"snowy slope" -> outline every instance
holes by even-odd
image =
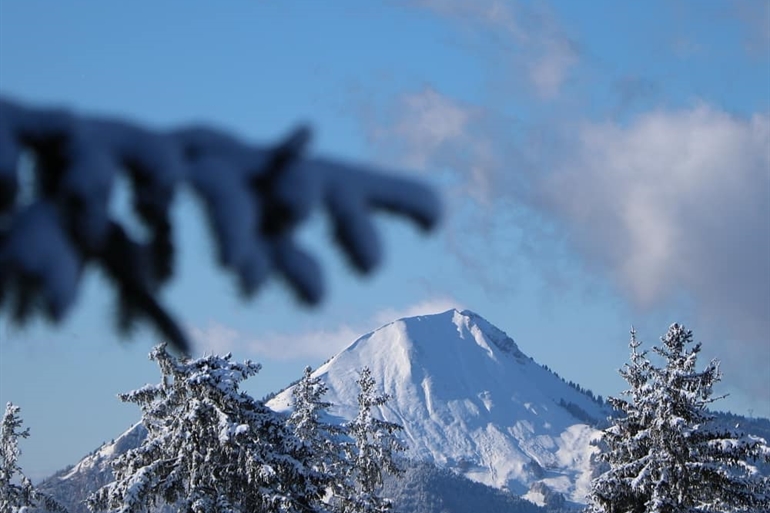
[[[590,482],[590,456],[595,449],[588,443],[599,434],[559,404],[570,403],[598,421],[608,415],[600,405],[527,357],[507,335],[473,312],[452,310],[443,313],[398,320],[360,338],[316,371],[329,387],[328,400],[336,406],[330,412],[344,420],[355,416],[357,389],[355,381],[361,368],[367,365],[384,392],[390,394],[391,400],[378,411],[382,418],[401,424],[413,458],[451,469],[476,481],[523,495],[540,503],[545,489],[561,493],[569,500],[582,503]],[[278,411],[289,410],[291,402],[291,389],[286,389],[267,404]]]
[[[37,489],[56,498],[61,504],[65,505],[70,513],[89,513],[84,502],[89,494],[113,480],[112,469],[111,465],[113,460],[125,452],[140,445],[148,432],[139,421],[132,426],[117,438],[110,442],[106,443],[73,466],[58,472],[40,483]]]

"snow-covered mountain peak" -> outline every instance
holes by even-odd
[[[520,351],[517,345],[510,337],[477,314],[469,310],[460,311],[452,309],[442,313],[403,318],[387,324],[361,337],[327,363],[324,368],[336,361],[335,367],[346,361],[366,360],[372,363],[363,363],[370,366],[378,360],[387,360],[388,373],[398,372],[403,374],[414,365],[415,361],[431,361],[430,366],[435,368],[450,362],[458,356],[485,358],[497,362],[502,358],[515,358],[520,364],[530,359]]]
[[[314,372],[329,388],[328,400],[335,405],[331,413],[345,420],[355,416],[358,390],[355,382],[361,369],[368,366],[378,384],[392,399],[378,411],[381,418],[404,425],[404,434],[412,458],[430,461],[452,469],[478,481],[525,495],[536,482],[580,502],[590,480],[590,448],[588,441],[597,435],[596,429],[584,424],[585,419],[601,420],[608,414],[599,404],[526,356],[508,335],[472,311],[450,310],[442,313],[399,319],[361,337]],[[267,403],[274,409],[285,411],[291,408],[291,389],[287,389]]]

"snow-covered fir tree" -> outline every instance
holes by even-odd
[[[292,390],[293,408],[289,418],[289,424],[293,427],[298,438],[309,445],[319,447],[326,447],[326,443],[329,439],[328,431],[334,429],[331,425],[322,421],[321,414],[332,405],[322,399],[329,390],[321,378],[312,376],[312,368],[308,366],[304,369],[303,376],[296,384]]]
[[[357,416],[345,426],[354,443],[344,448],[349,454],[350,465],[345,479],[339,482],[341,500],[337,508],[344,513],[379,513],[391,510],[391,501],[380,495],[384,473],[398,475],[403,472],[397,453],[406,449],[395,434],[403,428],[397,424],[378,419],[373,415],[372,408],[384,405],[389,399],[388,394],[377,394],[376,383],[368,367],[364,367],[357,382],[359,387]]]
[[[648,382],[650,378],[650,364],[646,357],[646,352],[639,352],[640,343],[633,329],[629,345],[631,352],[630,360],[619,372],[631,388],[622,393],[629,397],[628,401],[618,398],[608,398],[609,403],[621,414],[613,419],[613,425],[604,431],[602,441],[606,449],[599,457],[599,461],[610,465],[611,470],[599,476],[592,484],[591,511],[602,512],[629,512],[640,513],[645,511],[645,496],[632,486],[633,477],[639,474],[650,449],[649,438],[636,438],[639,433],[654,420],[650,417],[654,410],[649,406]]]
[[[296,453],[298,458],[310,468],[310,484],[316,497],[326,496],[335,490],[338,476],[343,474],[346,466],[345,453],[339,450],[343,430],[324,421],[322,415],[331,404],[322,400],[328,389],[320,377],[312,377],[312,368],[306,367],[302,377],[292,389],[293,409],[287,422],[301,443]]]
[[[178,360],[161,345],[152,350],[151,358],[157,362],[162,374],[162,382],[120,395],[121,400],[138,404],[142,411],[142,421],[149,433],[141,445],[119,457],[114,464],[115,481],[100,489],[88,499],[88,506],[94,511],[118,511],[122,513],[139,513],[161,504],[173,505],[179,513],[229,513],[321,511],[319,491],[314,472],[301,458],[302,444],[287,424],[285,418],[238,389],[240,382],[258,372],[261,365],[248,361],[238,363],[231,361],[231,355],[219,356],[214,355],[191,360]]]
[[[20,416],[20,407],[9,402],[6,406],[0,427],[0,513],[24,513],[29,508],[40,507],[52,512],[66,513],[66,509],[61,506],[57,501],[35,489],[30,481],[24,474],[18,464],[18,458],[21,452],[18,446],[18,439],[29,437],[29,429],[22,429],[23,422]]]
[[[761,474],[755,465],[761,460],[770,461],[770,450],[763,439],[716,426],[706,407],[720,397],[713,397],[713,386],[722,379],[718,361],[712,361],[700,372],[696,370],[696,361],[702,345],[693,343],[692,332],[674,323],[662,339],[662,345],[652,350],[666,362],[662,367],[655,366],[644,352],[638,351],[640,344],[633,330],[631,340],[631,361],[620,372],[631,388],[624,393],[629,399],[610,398],[610,402],[619,413],[602,437],[607,449],[599,456],[610,468],[594,480],[587,510],[593,513],[696,513],[709,512],[770,511],[770,477]]]

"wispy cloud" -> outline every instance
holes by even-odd
[[[469,195],[480,204],[489,204],[499,197],[502,181],[516,179],[516,173],[505,172],[507,158],[515,158],[516,147],[511,147],[507,150],[499,143],[502,132],[509,128],[512,122],[482,107],[468,104],[446,96],[429,85],[418,91],[404,93],[392,99],[380,110],[384,113],[380,117],[369,112],[363,120],[367,127],[369,139],[378,152],[387,156],[387,160],[423,172],[451,174],[456,187],[449,194],[465,196]]]
[[[427,87],[416,93],[402,95],[388,108],[390,123],[385,125],[372,121],[368,135],[375,144],[389,146],[388,150],[399,153],[401,161],[407,166],[414,169],[424,171],[434,166],[436,156],[444,154],[451,150],[451,145],[461,141],[468,143],[468,128],[472,120],[480,114],[470,107],[440,94],[431,88]]]
[[[288,360],[301,359],[322,361],[334,355],[361,336],[382,325],[400,318],[442,312],[452,308],[462,308],[461,304],[448,297],[433,297],[402,308],[387,308],[376,312],[369,318],[356,323],[344,323],[334,326],[295,332],[276,332],[258,335],[237,330],[217,322],[211,321],[204,327],[190,327],[189,331],[194,344],[199,352],[213,352],[219,354],[234,352],[242,355],[279,360]]]
[[[495,0],[415,0],[406,3],[427,10],[452,21],[462,28],[480,29],[495,41],[503,51],[499,54],[506,55],[502,72],[505,77],[525,75],[536,95],[542,100],[552,100],[558,97],[571,72],[580,62],[580,51],[574,40],[570,38],[546,4],[542,2],[530,3]]]
[[[567,81],[570,71],[579,61],[578,53],[573,43],[567,39],[561,38],[550,38],[541,43],[543,50],[541,56],[529,63],[528,70],[530,79],[536,88],[537,94],[544,99],[555,99],[559,94],[563,84]]]
[[[330,357],[363,334],[347,324],[343,324],[330,328],[294,333],[280,333],[276,332],[260,335],[238,330],[215,321],[211,321],[204,327],[193,327],[189,329],[194,346],[198,352],[221,354],[232,352],[240,355],[278,360],[289,360],[301,358],[316,360]]]
[[[378,326],[403,318],[444,312],[453,308],[460,310],[465,308],[460,302],[448,297],[433,297],[405,307],[400,309],[388,308],[378,311],[372,318],[370,322]]]
[[[204,352],[210,352],[216,354],[225,354],[233,351],[238,345],[242,337],[240,332],[230,327],[214,321],[209,321],[205,327],[193,326],[188,326],[188,331],[195,347]]]

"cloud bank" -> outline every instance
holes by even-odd
[[[748,119],[737,118],[706,104],[687,109],[649,112],[625,126],[614,123],[584,123],[577,133],[577,146],[553,171],[537,181],[535,194],[530,200],[533,207],[555,218],[569,234],[570,241],[597,272],[606,272],[638,307],[649,308],[684,291],[697,302],[704,318],[723,318],[730,326],[734,337],[766,337],[770,326],[770,234],[768,230],[770,215],[770,118],[757,114]]]

